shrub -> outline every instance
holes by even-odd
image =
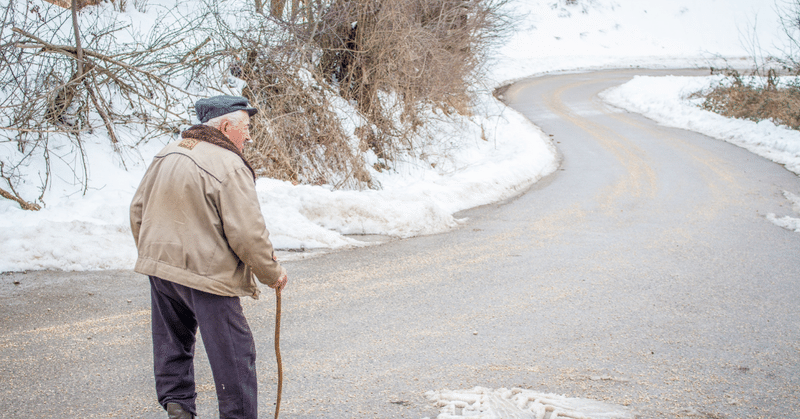
[[[709,91],[695,96],[703,97],[702,108],[728,117],[751,120],[757,122],[763,120],[770,120],[776,124],[783,125],[796,130],[800,128],[800,86],[796,80],[789,83],[781,83],[774,70],[770,70],[766,78],[751,77],[745,78],[741,77],[738,72],[731,70],[728,74],[727,80],[712,87]]]
[[[727,76],[723,81],[714,86],[706,92],[698,92],[692,97],[703,97],[702,108],[729,117],[758,121],[767,120],[796,130],[800,129],[800,73],[800,0],[776,0],[776,5],[786,39],[780,56],[760,57],[761,51],[754,48],[751,52],[754,56],[755,66],[750,77],[742,77],[738,71],[730,68],[720,71]],[[779,78],[778,71],[796,76]],[[759,45],[758,40],[752,40],[753,45]],[[716,71],[712,67],[712,74]]]
[[[332,0],[314,3],[313,9],[288,11],[275,21],[259,22],[242,30],[226,27],[227,37],[236,39],[234,73],[248,84],[242,92],[263,110],[255,118],[255,163],[267,176],[304,183],[329,183],[337,187],[374,187],[362,158],[363,151],[372,150],[381,161],[381,167],[390,167],[399,152],[415,148],[412,140],[433,112],[450,115],[470,113],[472,89],[480,79],[487,49],[504,33],[508,23],[501,11],[507,0]],[[342,99],[350,103],[358,113],[355,129],[345,132],[332,104]],[[356,134],[358,145],[351,144],[350,133]]]
[[[85,192],[88,185],[88,164],[81,136],[99,128],[106,131],[114,149],[121,153],[126,148],[135,148],[135,144],[123,144],[117,136],[118,127],[129,123],[144,127],[145,137],[176,131],[182,122],[176,112],[181,107],[177,101],[185,97],[181,89],[169,82],[174,76],[192,70],[185,59],[194,46],[180,28],[158,26],[152,36],[131,42],[118,40],[118,34],[127,28],[108,17],[114,13],[108,8],[88,7],[78,15],[55,5],[11,0],[4,6],[0,34],[0,126],[2,130],[0,161],[0,195],[18,202],[23,208],[36,210],[39,206],[17,192],[16,188],[27,178],[40,178],[42,195],[37,198],[40,202],[51,180],[51,160],[74,161],[71,166],[76,183],[81,183]],[[76,42],[75,33],[79,33],[82,43]],[[77,2],[84,5],[95,0]]]

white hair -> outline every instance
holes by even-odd
[[[219,128],[224,121],[234,122],[240,119],[247,114],[245,110],[239,110],[234,112],[229,113],[213,118],[207,121],[202,125],[212,126],[210,127]]]

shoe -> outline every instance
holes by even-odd
[[[183,410],[182,406],[177,403],[169,402],[171,403],[167,403],[167,407],[168,419],[193,419],[194,417],[192,414]]]

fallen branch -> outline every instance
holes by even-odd
[[[39,205],[34,203],[30,203],[15,195],[8,192],[1,188],[0,189],[0,196],[7,199],[12,200],[16,202],[20,205],[23,210],[30,210],[37,211],[41,209]]]

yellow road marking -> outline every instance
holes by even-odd
[[[578,127],[597,140],[599,144],[612,153],[626,171],[627,175],[597,197],[606,211],[611,211],[614,203],[623,196],[655,198],[658,188],[657,176],[655,171],[648,162],[644,151],[627,138],[601,125],[579,116],[570,111],[563,103],[562,96],[566,91],[597,82],[596,80],[585,80],[571,83],[563,86],[545,97],[545,103],[547,107],[560,117]]]

